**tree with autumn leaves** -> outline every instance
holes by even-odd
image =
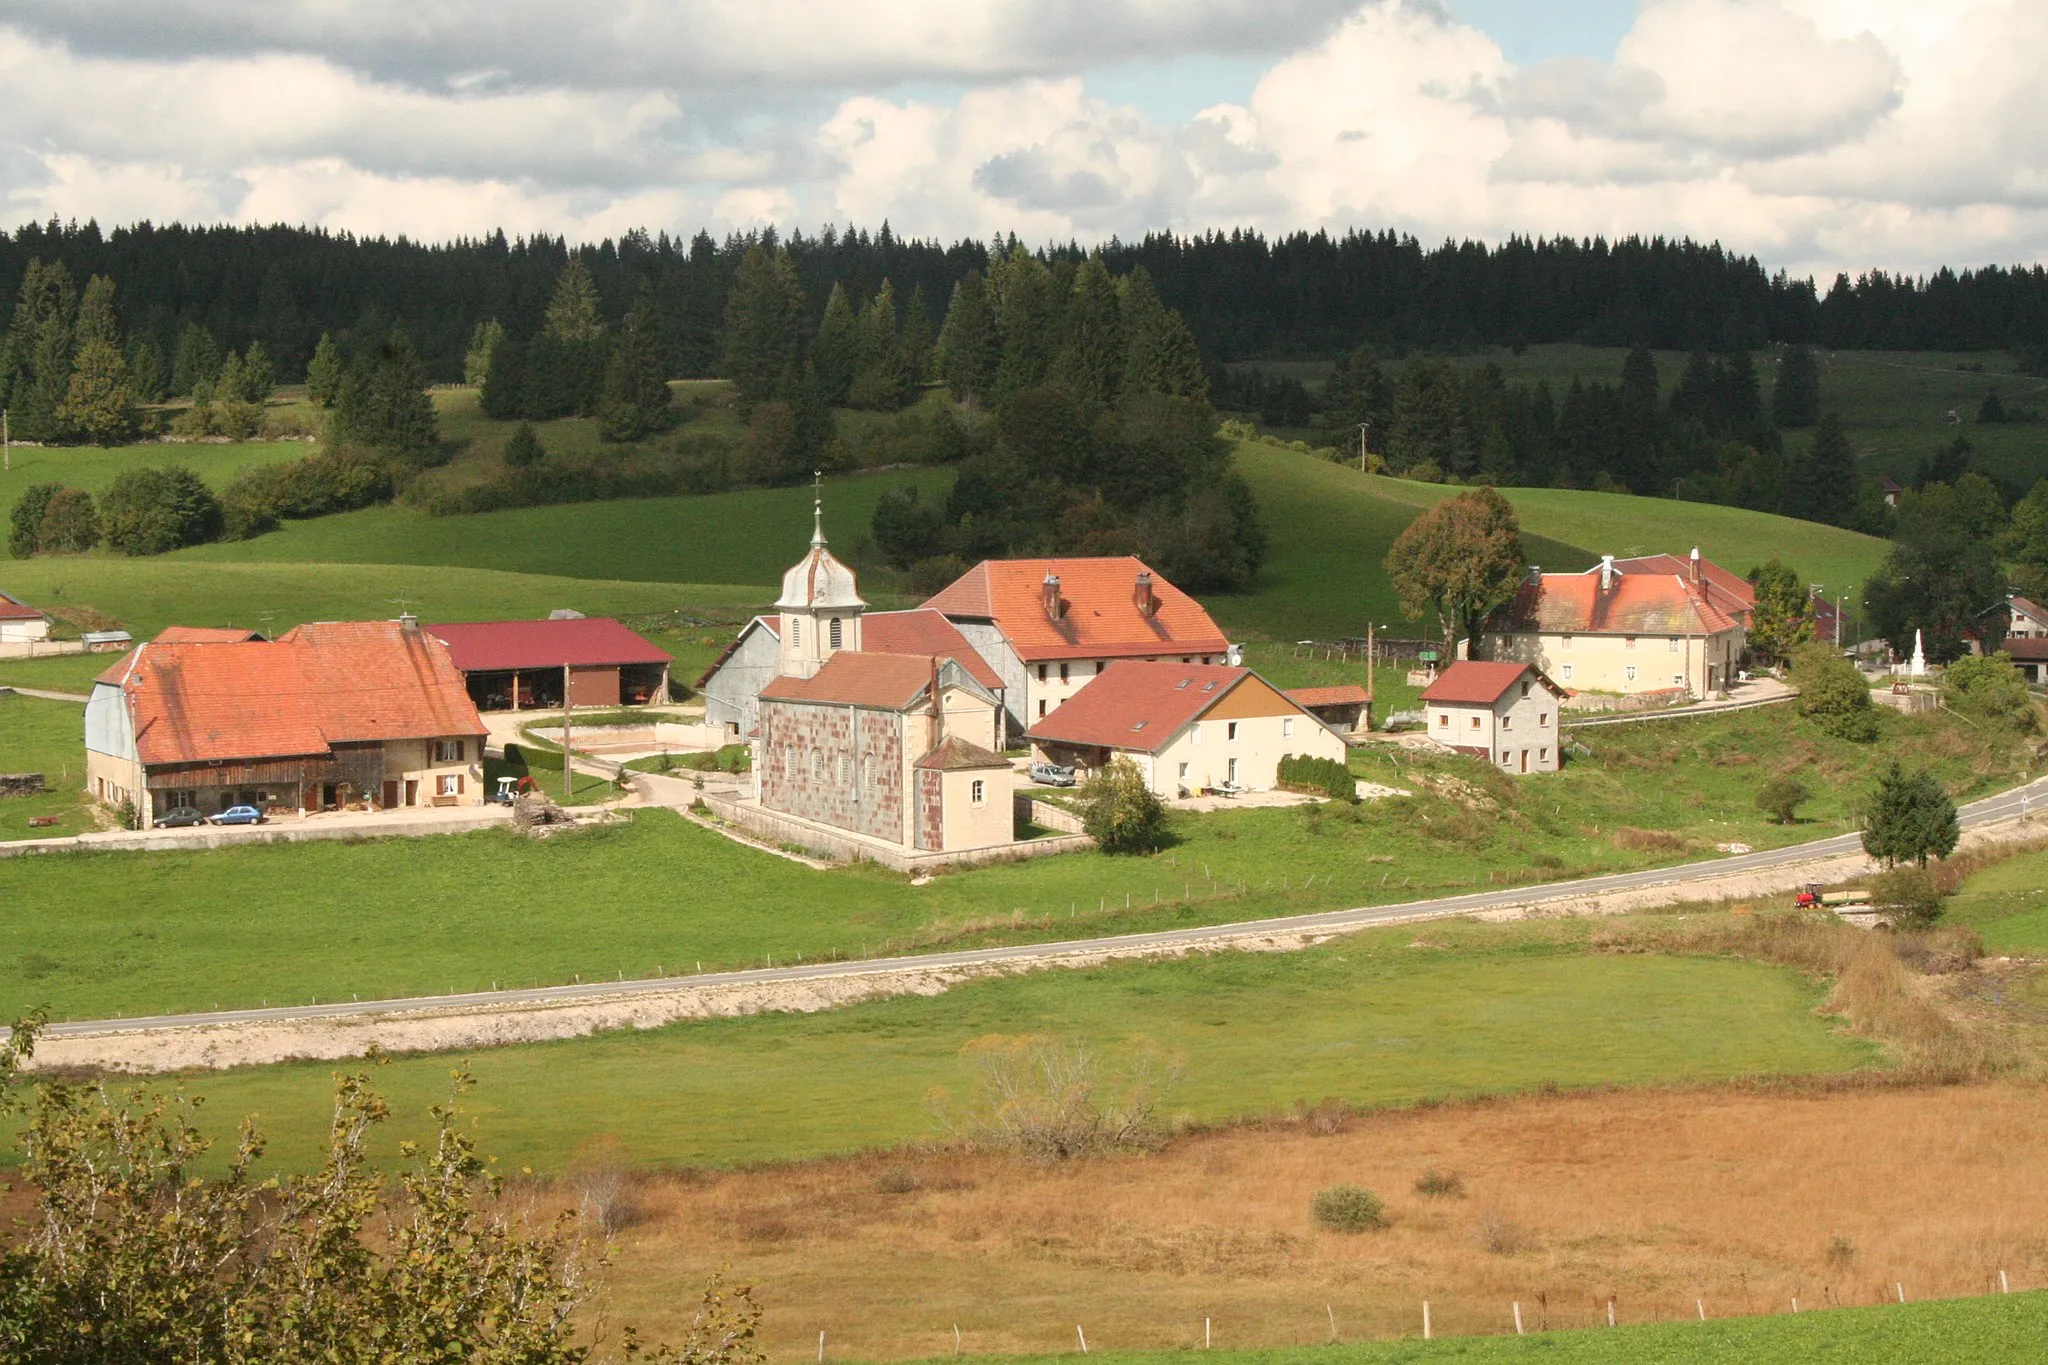
[[[1414,521],[1399,535],[1384,562],[1405,613],[1416,618],[1432,612],[1442,624],[1447,656],[1461,634],[1468,638],[1487,614],[1510,599],[1523,578],[1526,563],[1514,508],[1491,486],[1470,489],[1441,502]]]

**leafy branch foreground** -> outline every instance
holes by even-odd
[[[586,1246],[574,1211],[533,1227],[530,1209],[512,1209],[501,1180],[477,1154],[452,1101],[432,1108],[437,1133],[430,1147],[401,1143],[404,1171],[393,1190],[367,1165],[365,1140],[388,1113],[365,1072],[338,1076],[327,1159],[315,1174],[258,1180],[251,1174],[264,1143],[246,1120],[226,1175],[204,1179],[192,1169],[210,1145],[191,1120],[200,1100],[52,1081],[35,1086],[25,1125],[23,1173],[36,1192],[35,1216],[0,1257],[0,1358],[26,1365],[144,1362],[271,1363],[465,1362],[480,1365],[565,1365],[597,1358],[605,1337],[597,1300],[609,1254]],[[621,1332],[615,1357],[667,1365],[758,1365],[758,1309],[746,1287],[730,1288],[714,1277],[682,1346],[643,1348],[630,1328]],[[36,1021],[17,1025],[0,1059],[0,1107],[21,1103],[18,1073],[33,1049]],[[578,1325],[587,1307],[595,1325]]]

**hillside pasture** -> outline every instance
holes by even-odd
[[[219,493],[243,468],[303,458],[318,448],[305,441],[253,441],[240,443],[151,441],[113,447],[79,446],[13,446],[10,471],[0,475],[0,514],[10,507],[30,485],[55,482],[77,487],[98,496],[122,473],[133,468],[177,465],[191,469]]]
[[[0,798],[0,840],[53,837],[83,833],[98,827],[84,803],[83,709],[79,704],[17,695],[0,695],[0,773],[40,772],[45,777],[46,793],[34,796]],[[29,824],[30,818],[58,816],[58,825],[38,828]]]

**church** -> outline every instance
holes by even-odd
[[[712,800],[714,811],[761,834],[849,856],[900,864],[924,855],[997,854],[1015,844],[1016,773],[1002,754],[1002,704],[998,679],[938,613],[879,613],[880,618],[932,616],[931,622],[891,621],[877,642],[866,638],[870,620],[853,572],[831,553],[822,529],[822,504],[814,504],[814,530],[809,551],[787,574],[763,639],[775,642],[773,671],[751,700],[755,794],[749,801]]]

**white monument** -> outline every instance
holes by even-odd
[[[1909,668],[1910,677],[1925,677],[1927,673],[1927,662],[1925,656],[1921,629],[1916,628],[1915,639],[1915,645]]]

